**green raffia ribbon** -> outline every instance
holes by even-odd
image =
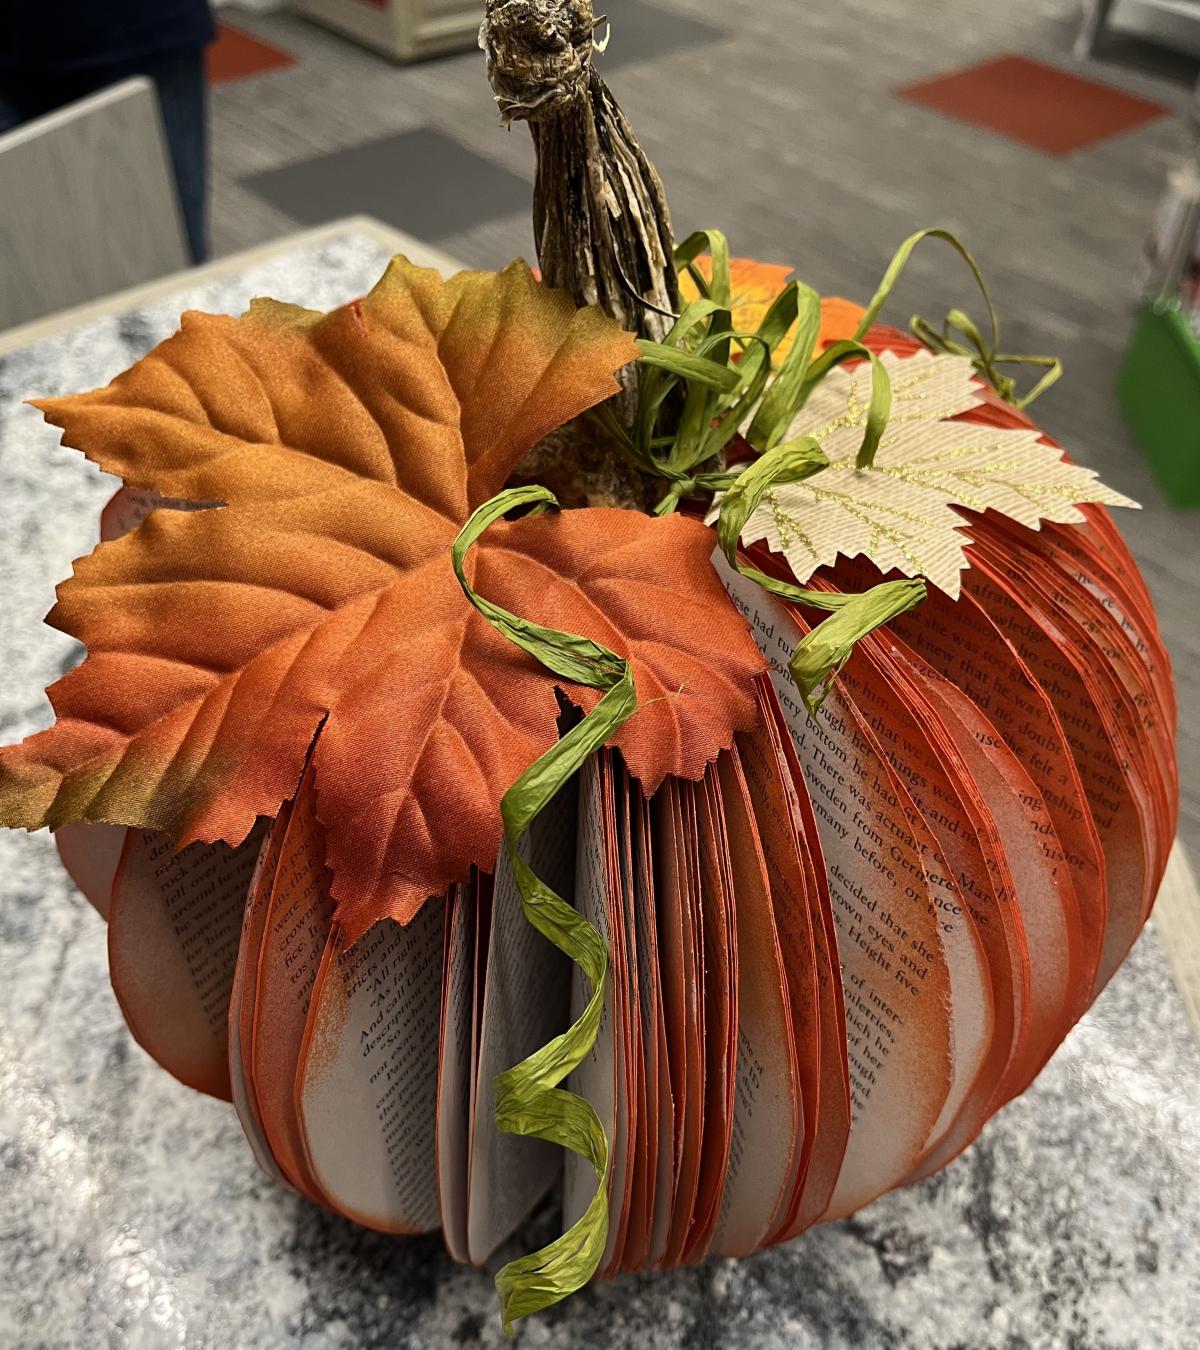
[[[569,1029],[494,1080],[496,1125],[503,1132],[547,1140],[584,1157],[596,1172],[597,1190],[584,1215],[567,1232],[540,1250],[505,1265],[495,1277],[506,1333],[511,1335],[514,1321],[558,1302],[584,1286],[594,1274],[606,1246],[609,1220],[607,1194],[609,1143],[600,1119],[589,1102],[559,1086],[595,1047],[609,972],[608,946],[598,929],[540,880],[518,852],[519,840],[536,816],[595,751],[599,750],[637,709],[630,663],[601,645],[521,619],[473,592],[464,572],[468,549],[496,520],[517,507],[531,506],[535,514],[558,505],[554,495],[539,486],[504,491],[474,512],[455,541],[452,552],[453,568],[468,599],[502,634],[567,681],[606,691],[599,704],[516,780],[500,803],[505,841],[525,919],[583,970],[592,991],[582,1015]]]
[[[733,479],[713,463],[747,420],[746,440],[762,454],[776,447],[823,377],[846,360],[865,360],[871,365],[871,397],[857,467],[871,468],[890,412],[891,390],[885,366],[862,341],[890,298],[916,247],[927,238],[942,240],[957,252],[969,268],[986,306],[990,337],[961,309],[951,309],[939,329],[919,315],[910,320],[910,330],[930,350],[967,357],[1005,400],[1023,410],[1062,375],[1062,361],[1054,357],[1000,352],[998,315],[977,261],[951,231],[934,227],[911,234],[897,249],[853,336],[814,355],[820,328],[820,296],[800,281],[789,282],[771,304],[756,334],[734,332],[731,266],[727,239],[718,231],[698,231],[675,248],[676,265],[691,276],[700,297],[686,305],[662,343],[638,341],[641,382],[633,428],[625,428],[607,405],[594,412],[626,459],[644,474],[666,480],[669,489],[655,513],[669,514],[689,495],[726,490]],[[1018,394],[1016,380],[1000,371],[1006,365],[1042,367],[1046,371],[1029,392]],[[772,355],[795,327],[792,347],[772,379]],[[679,416],[669,435],[657,434],[666,407]],[[705,276],[696,262],[706,250],[711,256],[711,276]]]
[[[670,489],[655,509],[658,515],[674,512],[684,498],[706,491],[725,491],[737,475],[702,467],[713,463],[747,421],[749,443],[762,452],[776,448],[815,387],[832,368],[849,359],[867,359],[872,369],[872,393],[858,465],[871,466],[890,412],[891,391],[886,369],[876,355],[858,340],[840,342],[813,359],[820,328],[820,296],[800,281],[790,281],[773,301],[755,334],[733,331],[733,302],[728,243],[719,231],[699,231],[676,248],[676,264],[693,278],[700,297],[686,305],[662,343],[638,341],[642,374],[634,427],[626,429],[608,406],[594,412],[627,460],[643,473],[666,480]],[[663,408],[682,391],[682,406],[671,436],[655,435]],[[775,372],[772,356],[794,328],[792,346]],[[711,254],[711,277],[704,276],[695,261],[706,249]]]
[[[1004,400],[1020,410],[1024,410],[1058,381],[1064,371],[1061,358],[1045,355],[998,353],[993,342],[987,344],[978,328],[966,313],[957,309],[950,309],[939,331],[921,316],[914,316],[910,323],[911,331],[925,346],[937,352],[968,357],[979,372],[989,381]],[[1032,388],[1022,395],[1018,395],[1016,378],[1000,373],[1000,365],[1033,366],[1043,368],[1045,372]],[[962,343],[952,336],[956,330],[966,341]]]
[[[966,263],[984,300],[991,332],[990,340],[966,313],[959,309],[951,309],[939,330],[919,315],[910,319],[910,330],[925,345],[934,351],[968,357],[1003,399],[1019,409],[1028,407],[1060,378],[1063,369],[1061,359],[1050,356],[1004,353],[999,350],[999,321],[990,293],[976,260],[953,233],[943,228],[930,228],[913,233],[900,245],[861,321],[855,336],[860,340],[876,320],[916,247],[927,238],[938,239],[950,245]],[[1045,373],[1027,393],[1018,396],[1016,380],[998,370],[1003,365],[1043,367]]]
[[[642,472],[666,480],[669,489],[655,513],[670,514],[687,497],[706,492],[724,493],[718,513],[718,535],[729,563],[772,594],[833,614],[802,639],[789,668],[809,710],[817,707],[859,639],[922,601],[926,590],[920,578],[883,583],[858,596],[815,591],[777,580],[741,562],[737,550],[741,529],[771,487],[805,479],[828,465],[817,444],[807,437],[785,442],[788,430],[820,381],[847,360],[867,360],[871,369],[871,396],[855,467],[870,470],[890,416],[892,393],[886,367],[864,342],[918,245],[929,237],[948,243],[966,263],[984,300],[991,332],[989,339],[963,310],[951,309],[939,330],[918,315],[911,320],[910,330],[931,350],[967,357],[1005,400],[1024,409],[1059,378],[1062,368],[1058,358],[1001,353],[998,316],[978,263],[953,233],[940,227],[914,232],[896,251],[852,338],[834,343],[815,355],[820,328],[820,298],[813,289],[793,280],[775,299],[756,334],[734,332],[731,267],[727,239],[718,231],[698,231],[676,248],[676,265],[690,275],[700,297],[687,305],[662,343],[639,342],[643,378],[633,431],[624,428],[608,408],[598,414],[624,456]],[[739,473],[712,467],[713,461],[748,419],[746,438],[761,457]],[[1029,392],[1019,396],[1015,379],[1000,372],[1000,365],[1041,366],[1046,372]],[[660,413],[682,385],[685,405],[671,435],[656,435]],[[794,326],[793,346],[772,379],[772,355]],[[706,250],[712,259],[707,278],[696,262]]]
[[[608,406],[593,411],[626,459],[645,475],[667,481],[669,490],[656,509],[656,515],[672,513],[686,496],[727,488],[734,476],[705,466],[714,463],[753,412],[773,408],[806,365],[819,329],[819,296],[798,282],[789,283],[772,303],[756,333],[734,332],[728,244],[718,231],[700,231],[676,247],[676,263],[694,279],[700,297],[685,306],[662,343],[639,340],[641,375],[638,404],[632,428],[623,426]],[[772,382],[772,354],[801,318],[801,335],[783,367]],[[669,404],[675,421],[670,435],[658,435],[659,420]],[[712,277],[705,278],[695,261],[706,249],[712,256]],[[811,326],[812,334],[806,349],[802,334]]]
[[[891,413],[892,392],[885,365],[860,339],[869,323],[853,339],[841,341],[814,356],[821,320],[819,294],[799,281],[789,283],[771,305],[755,335],[733,331],[729,244],[719,231],[699,231],[676,248],[676,264],[692,277],[700,298],[686,305],[662,344],[639,342],[643,370],[639,404],[632,431],[626,430],[607,407],[598,416],[626,458],[644,473],[666,479],[670,489],[655,514],[673,513],[683,499],[701,492],[723,493],[718,519],[718,537],[729,563],[773,595],[833,613],[803,639],[788,668],[806,705],[814,711],[860,638],[924,600],[924,582],[909,579],[882,583],[860,596],[812,590],[774,579],[740,561],[737,550],[742,528],[765,494],[775,486],[808,478],[828,466],[827,458],[812,437],[785,440],[789,428],[822,378],[846,360],[867,360],[871,369],[871,395],[856,466],[870,469]],[[761,456],[739,470],[704,470],[748,419],[747,439]],[[672,435],[660,438],[654,434],[663,405],[680,384],[685,390],[683,409]],[[886,300],[908,255],[893,264],[873,303],[876,314]],[[772,379],[772,355],[794,328],[792,345]],[[695,263],[705,250],[711,255],[711,276],[706,277]]]
[[[878,356],[861,342],[855,339],[835,342],[812,363],[805,377],[795,411],[800,410],[817,384],[836,366],[850,359],[865,359],[870,363],[872,380],[870,399],[862,444],[857,456],[856,465],[861,470],[871,468],[891,412],[892,390],[887,370]]]
[[[717,523],[718,542],[730,565],[768,592],[795,603],[830,611],[832,615],[811,630],[799,643],[789,663],[789,673],[810,712],[818,709],[835,677],[850,656],[857,641],[922,602],[926,594],[925,581],[916,577],[882,582],[864,593],[851,595],[812,590],[773,578],[743,562],[737,552],[742,530],[766,493],[776,486],[805,479],[827,467],[828,461],[815,438],[806,437],[776,446],[743,471],[721,500]]]

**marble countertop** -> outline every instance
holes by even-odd
[[[258,1172],[231,1108],[187,1091],[151,1062],[128,1036],[107,982],[104,926],[62,874],[48,836],[0,835],[0,1346],[124,1350],[498,1346],[503,1341],[489,1276],[451,1265],[438,1239],[395,1240],[357,1229],[276,1187]],[[1151,930],[1027,1095],[1005,1109],[970,1150],[936,1178],[757,1258],[599,1285],[521,1328],[528,1347],[908,1347],[937,1350],[959,1347],[1189,1350],[1200,1343],[1200,1054],[1157,937]],[[46,724],[50,712],[39,691],[77,658],[70,640],[40,625],[71,559],[92,547],[99,510],[114,485],[58,439],[21,400],[98,386],[173,331],[182,307],[238,312],[255,293],[325,308],[364,291],[382,270],[386,250],[375,236],[348,228],[98,318],[0,357],[0,736],[6,742]],[[552,1234],[545,1215],[519,1238],[523,1251]]]

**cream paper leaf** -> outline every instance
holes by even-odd
[[[746,545],[762,541],[785,556],[801,584],[818,568],[842,556],[866,555],[884,572],[896,569],[908,576],[921,576],[953,598],[959,595],[962,570],[968,566],[969,525],[957,506],[980,512],[990,508],[1035,529],[1041,521],[1076,523],[1084,520],[1077,504],[1138,505],[1102,484],[1091,470],[1066,462],[1058,450],[1041,442],[1038,431],[1000,428],[947,420],[984,403],[969,358],[920,352],[903,358],[887,351],[881,357],[893,385],[892,414],[871,469],[855,467],[870,400],[870,368],[835,369],[821,383],[789,430],[788,437],[815,436],[831,465],[809,480],[773,489],[747,523],[741,537]]]

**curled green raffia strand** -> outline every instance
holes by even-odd
[[[860,594],[835,596],[840,602],[837,611],[810,630],[797,646],[789,665],[789,673],[810,712],[818,709],[828,693],[833,681],[853,652],[855,643],[924,601],[926,594],[925,582],[919,578],[906,578],[881,583]]]
[[[939,331],[921,316],[914,316],[910,322],[910,330],[925,346],[937,352],[969,357],[977,370],[987,378],[1001,397],[1019,410],[1024,410],[1058,381],[1064,371],[1061,358],[1045,355],[1000,353],[987,343],[973,320],[961,310],[951,309],[947,315]],[[1024,395],[1018,395],[1016,378],[1002,374],[997,367],[1002,365],[1032,366],[1044,368],[1045,373]],[[966,342],[960,342],[951,335],[956,331],[961,333]]]
[[[675,248],[676,265],[693,279],[699,298],[686,305],[662,343],[639,342],[642,376],[639,403],[632,430],[625,429],[607,406],[596,413],[625,457],[643,473],[666,480],[669,489],[656,508],[657,515],[675,511],[684,499],[704,492],[723,493],[718,512],[718,537],[729,563],[773,595],[834,614],[802,639],[789,668],[808,708],[816,708],[859,639],[924,600],[926,588],[921,578],[885,582],[858,596],[816,591],[774,579],[742,562],[737,551],[741,530],[764,495],[775,485],[801,481],[828,465],[812,438],[786,441],[788,430],[822,379],[846,360],[866,360],[871,367],[871,393],[855,467],[870,470],[891,414],[892,391],[886,367],[864,342],[918,245],[928,238],[942,240],[958,253],[972,274],[986,307],[990,337],[961,309],[951,309],[939,330],[918,315],[910,321],[911,332],[931,350],[967,357],[1005,400],[1024,409],[1057,380],[1063,368],[1057,358],[1001,353],[998,315],[977,261],[951,231],[934,227],[911,234],[895,252],[852,337],[814,354],[820,330],[820,296],[801,282],[791,281],[775,299],[756,334],[734,333],[730,253],[726,237],[717,230],[697,231]],[[746,439],[760,457],[741,471],[727,471],[712,462],[747,419]],[[998,369],[1005,364],[1045,367],[1045,374],[1026,394],[1019,395],[1015,380]],[[669,436],[656,436],[658,417],[671,394],[683,387],[683,409]],[[795,326],[793,345],[772,380],[772,354]],[[708,277],[696,262],[706,250],[712,257]]]
[[[718,457],[750,417],[774,418],[781,398],[800,381],[819,330],[819,296],[799,282],[789,283],[771,304],[756,333],[734,332],[732,284],[727,239],[718,231],[700,231],[679,245],[675,252],[677,266],[691,274],[700,297],[685,305],[662,342],[638,341],[640,373],[637,408],[630,428],[622,425],[608,406],[592,410],[625,458],[645,475],[665,480],[670,490],[655,510],[660,516],[674,511],[685,496],[726,486],[730,480],[719,468]],[[800,318],[801,328],[787,363],[772,381],[772,355]],[[705,277],[695,262],[705,250],[712,256],[711,276]],[[659,435],[660,416],[669,406],[671,434]]]
[[[693,352],[638,338],[637,343],[641,362],[645,365],[657,367],[681,377],[693,385],[697,384],[712,388],[723,393],[730,393],[740,385],[738,372],[729,366],[710,359],[701,352]]]
[[[812,287],[796,282],[797,324],[792,347],[765,393],[747,432],[747,441],[764,454],[783,441],[799,406],[801,394],[820,332],[821,318],[820,296]]]
[[[608,408],[595,411],[621,452],[640,472],[666,480],[669,489],[655,513],[672,513],[686,496],[725,489],[729,480],[712,461],[747,420],[746,440],[761,454],[777,447],[821,380],[844,360],[862,359],[871,363],[871,395],[856,467],[871,468],[890,414],[891,390],[885,366],[862,341],[886,304],[917,246],[927,238],[943,240],[961,256],[975,281],[987,310],[990,338],[962,309],[951,309],[939,329],[919,315],[910,320],[910,330],[930,350],[967,357],[1005,400],[1023,410],[1059,378],[1063,367],[1056,357],[1001,352],[998,315],[977,261],[951,231],[938,227],[918,231],[904,240],[891,260],[853,336],[814,355],[820,328],[820,296],[798,280],[788,283],[773,302],[757,333],[733,332],[733,295],[729,245],[723,233],[713,230],[698,231],[675,248],[676,267],[692,276],[700,298],[686,305],[662,343],[639,341],[640,395],[632,429],[621,426]],[[1045,373],[1027,393],[1019,394],[1015,379],[1000,370],[1003,365],[1043,367]],[[676,391],[682,391],[682,410],[667,436],[655,434],[661,412]],[[772,354],[795,326],[793,345],[772,379]],[[711,256],[710,276],[701,271],[696,262],[706,250]]]
[[[609,968],[608,945],[598,929],[539,879],[517,850],[520,838],[536,816],[589,758],[602,747],[637,709],[630,663],[602,645],[521,619],[473,592],[464,568],[470,546],[499,518],[519,506],[531,506],[534,514],[558,506],[554,495],[539,486],[505,490],[474,512],[452,546],[454,571],[468,599],[499,631],[554,672],[573,682],[606,691],[598,706],[523,773],[503,797],[501,807],[505,843],[526,920],[581,968],[592,990],[582,1015],[569,1029],[494,1080],[496,1125],[503,1132],[546,1140],[585,1157],[597,1176],[597,1191],[583,1216],[565,1233],[540,1250],[505,1265],[495,1277],[506,1333],[511,1334],[514,1321],[558,1302],[586,1285],[599,1265],[607,1242],[609,1141],[592,1105],[560,1085],[594,1048],[602,1013]]]
[[[892,394],[890,379],[886,368],[878,355],[856,339],[835,342],[811,363],[803,382],[795,411],[799,411],[805,404],[812,391],[832,369],[850,359],[864,359],[869,362],[871,371],[871,393],[865,424],[863,440],[857,455],[856,468],[871,469],[891,412]]]
[[[700,295],[711,298],[728,309],[732,307],[732,294],[730,256],[727,237],[722,231],[701,229],[694,232],[686,239],[675,246],[674,256],[677,269],[687,270]],[[696,260],[707,250],[712,261],[711,278],[706,278],[696,265]]]
[[[731,565],[768,591],[790,601],[834,613],[801,640],[788,669],[807,707],[814,711],[860,638],[924,600],[926,591],[921,579],[884,582],[860,596],[813,590],[777,580],[742,562],[737,551],[741,530],[765,494],[777,485],[805,480],[828,466],[828,460],[813,437],[785,440],[788,429],[822,379],[846,360],[866,360],[871,368],[871,391],[856,466],[871,469],[891,413],[892,391],[886,366],[860,339],[886,301],[910,253],[923,234],[908,240],[892,263],[857,334],[814,355],[821,323],[820,296],[810,287],[792,281],[772,303],[756,335],[732,332],[732,289],[728,242],[719,231],[698,231],[675,249],[676,266],[690,273],[700,298],[686,306],[662,344],[639,343],[644,370],[639,407],[632,434],[605,408],[598,415],[626,457],[642,471],[666,479],[669,489],[654,513],[673,513],[684,498],[703,492],[723,493],[717,519],[718,540]],[[702,470],[749,417],[747,437],[760,456],[740,470]],[[657,455],[654,431],[658,413],[672,388],[681,383],[687,388],[683,412],[663,455]],[[795,327],[792,346],[772,379],[772,353]],[[711,255],[711,275],[707,278],[695,262],[705,250]],[[982,286],[977,267],[956,241],[951,241],[963,252]],[[692,374],[697,367],[709,368],[700,380]]]
[[[1003,353],[999,350],[1000,341],[998,316],[982,272],[973,256],[952,232],[943,228],[929,228],[911,234],[897,249],[856,331],[855,338],[860,340],[875,322],[917,246],[927,238],[939,239],[952,247],[966,263],[984,300],[991,332],[987,340],[978,326],[961,309],[951,309],[939,330],[921,316],[910,319],[910,330],[925,345],[934,351],[968,357],[1003,399],[1019,409],[1026,408],[1058,380],[1064,370],[1060,359],[1050,356]],[[1046,373],[1026,394],[1018,395],[1015,379],[1001,373],[998,367],[1004,365],[1044,367]],[[951,336],[956,331],[963,336],[965,343]]]
[[[826,468],[828,460],[814,438],[805,437],[776,446],[745,469],[723,496],[717,516],[718,543],[731,566],[764,589],[791,602],[833,612],[799,641],[788,667],[790,675],[810,712],[817,711],[833,680],[851,654],[857,641],[925,600],[926,586],[919,577],[882,582],[860,595],[812,590],[778,580],[744,563],[738,552],[742,530],[764,497],[774,486],[802,481]]]

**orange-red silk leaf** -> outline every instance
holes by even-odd
[[[81,819],[160,828],[182,847],[195,840],[237,842],[293,792],[314,734],[317,800],[342,918],[353,936],[384,915],[406,920],[472,865],[491,867],[500,843],[500,796],[557,736],[551,677],[493,629],[466,601],[451,569],[450,544],[471,511],[497,491],[531,443],[617,389],[613,372],[633,356],[632,340],[607,318],[537,284],[524,266],[442,280],[398,259],[368,297],[326,315],[261,301],[241,320],[188,314],[181,331],[102,391],[39,404],[71,444],[131,484],[177,498],[226,503],[218,510],[155,512],[138,530],[79,561],[48,621],[86,643],[88,659],[49,691],[57,724],[0,754],[0,823],[36,828]],[[495,526],[471,558],[476,588],[513,612],[600,641],[631,658],[644,709],[620,739],[633,770],[651,787],[668,773],[694,777],[753,715],[749,684],[760,658],[707,563],[713,536],[695,522],[595,509]]]
[[[732,294],[732,323],[735,333],[751,333],[758,331],[770,308],[784,288],[794,271],[793,267],[734,257],[730,259],[730,283]],[[821,319],[816,348],[821,350],[837,341],[853,338],[864,310],[862,306],[838,297],[822,297],[821,302]],[[699,292],[690,275],[686,271],[679,276],[681,296],[685,303],[699,298]],[[779,365],[786,357],[794,343],[794,332],[790,332],[773,350],[773,363]],[[712,262],[710,255],[702,255],[694,264],[706,281],[711,282]]]

